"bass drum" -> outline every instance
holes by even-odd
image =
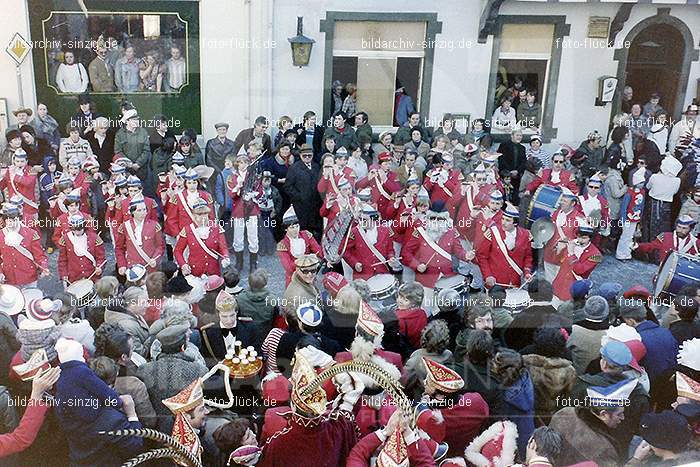
[[[696,256],[692,256],[676,252],[672,252],[667,257],[660,267],[655,280],[655,288],[654,293],[655,297],[667,298],[677,295],[682,288],[689,285],[700,286],[700,258]]]
[[[557,208],[562,192],[560,188],[547,185],[540,185],[532,196],[527,214],[526,228],[530,229],[531,225],[538,219],[544,217],[551,217],[551,215]]]

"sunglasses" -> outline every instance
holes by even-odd
[[[641,161],[641,160],[636,163],[639,165],[646,165],[646,162],[645,161]]]
[[[305,158],[310,157],[312,157],[312,155],[310,154],[301,154],[301,157]]]
[[[555,164],[562,164],[565,162],[562,160],[556,160],[552,162]]]
[[[599,186],[589,185],[588,184],[588,188],[591,189],[600,189],[600,187]]]
[[[308,269],[300,269],[300,272],[303,274],[315,274],[318,270],[318,268],[310,268]]]

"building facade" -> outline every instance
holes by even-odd
[[[331,107],[332,81],[356,82],[358,110],[369,112],[375,132],[392,127],[396,87],[401,84],[431,127],[448,112],[471,119],[493,115],[500,84],[521,77],[528,88],[535,89],[543,110],[542,131],[547,140],[576,145],[591,129],[606,133],[625,84],[633,86],[636,100],[644,104],[652,91],[661,94],[661,105],[675,119],[698,94],[700,9],[696,0],[610,1],[446,0],[438,3],[404,0],[395,11],[388,11],[387,4],[370,0],[341,1],[241,0],[174,1],[128,0],[117,2],[85,0],[87,18],[78,0],[4,0],[4,7],[15,13],[0,17],[0,43],[7,44],[15,31],[38,46],[21,66],[22,95],[20,99],[15,63],[5,54],[0,59],[0,97],[7,99],[8,110],[46,100],[52,113],[69,115],[77,105],[76,92],[61,92],[52,81],[52,67],[62,60],[58,50],[47,50],[51,40],[94,39],[97,31],[108,30],[115,38],[134,37],[140,57],[150,48],[159,48],[165,65],[172,43],[179,43],[186,60],[187,79],[169,91],[162,88],[92,92],[99,109],[117,114],[121,100],[132,100],[145,115],[152,113],[180,116],[184,127],[193,127],[207,138],[214,134],[214,122],[227,119],[234,129],[248,127],[257,115],[268,115],[273,121],[285,114],[297,119],[308,109],[328,118]],[[303,18],[303,34],[315,40],[307,66],[293,66],[289,38],[296,34],[298,16]],[[601,102],[600,79],[606,77],[618,78],[617,89],[610,102]],[[82,56],[86,70],[92,57],[87,51]]]

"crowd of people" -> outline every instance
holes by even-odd
[[[561,147],[549,154],[536,133],[525,146],[521,127],[509,124],[509,138],[497,144],[486,119],[475,119],[466,135],[459,132],[449,113],[432,129],[412,107],[396,132],[373,133],[370,115],[356,108],[354,84],[325,125],[312,110],[297,119],[283,115],[271,136],[269,119],[261,116],[231,139],[227,122],[215,124],[216,136],[200,146],[196,130],[168,128],[168,116],[158,115],[150,132],[135,107],[124,101],[116,128],[95,109],[88,94],[81,94],[76,115],[62,127],[43,105],[17,110],[0,157],[0,432],[2,465],[118,466],[134,457],[154,465],[336,466],[677,465],[700,460],[700,278],[690,278],[625,287],[615,282],[594,283],[589,277],[604,262],[642,260],[661,265],[669,258],[697,261],[700,188],[695,188],[700,142],[696,103],[691,103],[663,145],[650,133],[629,131],[641,105],[616,117],[608,138],[591,130],[577,149]],[[284,293],[270,291],[270,275],[284,276]],[[276,269],[259,268],[259,255],[277,256]],[[524,90],[520,108],[533,107],[536,92]]]

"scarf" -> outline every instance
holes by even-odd
[[[42,128],[42,132],[48,134],[53,133],[58,127],[58,122],[51,116],[47,114],[45,118],[43,119],[38,116],[36,120],[41,123]]]
[[[27,362],[31,357],[34,352],[42,348],[46,351],[49,361],[53,361],[58,357],[54,347],[56,342],[60,336],[60,330],[55,326],[45,329],[18,329],[17,333],[17,337],[21,345],[20,351],[23,361]]]

